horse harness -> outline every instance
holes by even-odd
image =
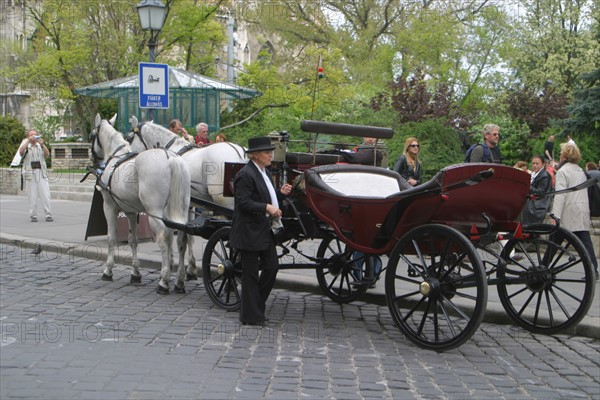
[[[132,129],[133,136],[128,137],[128,141],[131,145],[136,136],[141,142],[144,146],[146,150],[151,149],[146,143],[141,133],[141,127],[145,124],[144,123]],[[182,147],[177,151],[175,153],[180,156],[193,149],[198,148],[195,144],[189,143]],[[176,136],[171,139],[164,147],[163,149],[168,150],[174,143],[180,137]],[[162,148],[158,144],[155,148]]]
[[[135,208],[128,204],[117,196],[111,189],[112,179],[117,168],[126,162],[138,156],[139,153],[130,151],[119,155],[117,153],[127,146],[123,144],[115,149],[105,162],[102,162],[99,168],[89,169],[89,173],[93,174],[96,178],[96,184],[99,188],[108,192],[115,203],[117,203],[117,200],[126,205],[135,209]],[[102,147],[101,142],[97,139],[97,135],[94,131],[91,136],[92,148],[92,154],[94,159],[99,159],[94,146],[96,141],[98,145],[101,149]],[[106,185],[101,178],[106,175],[106,168],[115,158],[116,160],[112,165]],[[163,149],[168,159],[169,158],[169,154],[167,150]]]

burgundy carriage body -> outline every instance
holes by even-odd
[[[530,175],[515,168],[494,164],[458,164],[443,169],[431,180],[416,188],[401,190],[401,177],[396,173],[382,168],[350,165],[340,165],[316,167],[305,171],[306,191],[308,205],[318,218],[332,226],[339,238],[354,249],[369,253],[382,254],[390,252],[398,238],[414,227],[429,223],[441,223],[468,232],[472,225],[482,228],[486,227],[486,220],[481,216],[484,212],[490,219],[493,229],[500,231],[511,231],[519,225],[514,222],[522,210],[529,192]],[[378,194],[378,182],[388,182],[398,181],[397,189],[390,194],[390,185]],[[344,182],[356,182],[349,195],[343,191]]]

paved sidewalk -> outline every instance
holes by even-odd
[[[28,254],[39,243],[43,251],[42,256],[53,260],[57,253],[65,257],[80,257],[98,260],[98,275],[102,273],[101,265],[106,256],[107,242],[105,236],[91,237],[84,241],[90,207],[90,203],[67,200],[53,200],[52,204],[54,217],[54,222],[46,222],[41,219],[36,224],[29,221],[25,196],[0,195],[0,242],[22,254]],[[323,294],[318,285],[314,270],[282,270],[278,275],[276,287],[293,290]],[[568,332],[562,333],[600,339],[600,285],[596,284],[594,300],[586,317]],[[484,321],[494,323],[514,325],[514,323],[506,314],[500,302],[494,287],[489,287],[487,310]],[[141,241],[138,249],[141,266],[152,269],[160,269],[161,255],[158,245],[150,240]],[[376,289],[370,289],[361,300],[381,305],[385,304],[383,281],[379,281]],[[125,266],[130,265],[130,247],[125,243],[120,243],[116,250],[116,262]],[[201,259],[206,240],[196,236],[194,246],[198,267],[201,268]],[[175,253],[175,263],[178,258]]]

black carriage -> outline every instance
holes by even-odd
[[[295,189],[282,206],[284,230],[277,237],[282,268],[310,268],[315,270],[319,286],[329,298],[339,303],[351,302],[366,292],[379,278],[384,276],[385,296],[393,320],[408,339],[423,348],[441,351],[458,347],[473,335],[485,315],[489,285],[496,285],[501,304],[515,323],[532,332],[552,334],[576,325],[586,314],[593,300],[595,280],[591,260],[577,237],[556,224],[525,226],[516,221],[528,198],[530,178],[527,173],[507,166],[492,164],[459,164],[444,168],[429,181],[415,188],[408,188],[398,173],[374,166],[348,164],[343,153],[317,154],[314,146],[320,133],[391,138],[393,133],[390,129],[304,120],[301,129],[316,134],[309,153],[291,153],[286,151],[288,136],[286,132],[272,136],[276,147],[272,170],[280,183],[290,181]],[[239,309],[241,284],[241,263],[237,251],[229,246],[229,219],[209,217],[194,231],[208,239],[202,259],[203,281],[208,294],[214,303],[227,310]],[[224,190],[233,196],[232,180],[235,174],[243,165],[230,163],[226,168]],[[373,148],[371,162],[381,162],[380,148]],[[213,212],[231,217],[231,210],[214,207]],[[307,242],[317,243],[316,252],[302,245]],[[282,260],[292,252],[295,256],[290,263]],[[207,202],[191,199],[198,204],[210,208]]]

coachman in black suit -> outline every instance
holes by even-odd
[[[266,168],[271,164],[274,148],[269,137],[249,138],[249,147],[246,151],[251,159],[237,174],[234,181],[234,193],[235,199],[232,226],[230,234],[230,243],[232,247],[240,251],[242,267],[242,286],[240,316],[240,321],[245,325],[255,325],[264,326],[267,319],[265,315],[265,305],[276,279],[278,264],[276,245],[272,229],[274,221],[278,221],[281,217],[281,211],[279,207],[279,201],[291,191],[291,185],[285,183],[279,191],[275,190],[271,177],[270,171]]]
[[[522,214],[522,219],[523,225],[530,225],[543,223],[545,217],[550,207],[551,197],[543,197],[552,190],[552,179],[545,167],[545,161],[543,156],[535,155],[532,160],[532,165],[533,169],[532,174],[532,178],[530,188],[530,193],[540,198],[536,200],[528,199]]]

